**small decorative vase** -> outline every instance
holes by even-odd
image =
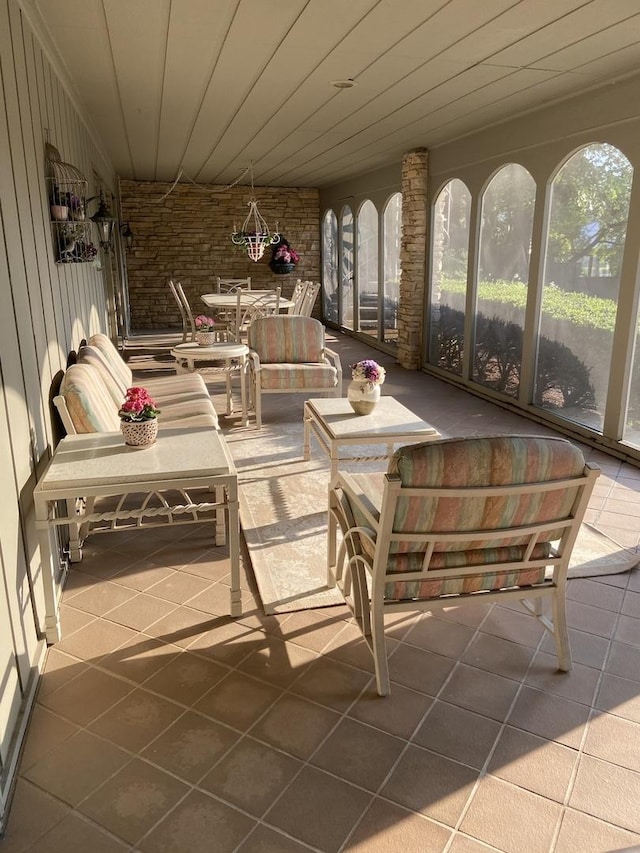
[[[215,343],[217,335],[215,331],[196,331],[195,336],[196,341],[200,346],[204,347],[208,347]]]
[[[276,274],[288,274],[292,272],[295,268],[295,263],[281,263],[273,262],[270,264],[272,271]]]
[[[120,423],[121,430],[126,445],[133,447],[140,448],[148,447],[152,445],[156,442],[158,429],[158,422],[156,418],[144,421],[126,421],[122,420]]]
[[[352,408],[357,415],[366,415],[371,413],[374,409],[381,396],[380,386],[358,380],[352,380],[347,389],[347,398]]]

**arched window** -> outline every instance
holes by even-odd
[[[354,268],[354,224],[352,210],[348,206],[343,209],[341,216],[340,241],[341,248],[340,257],[340,324],[349,329],[354,329],[354,295],[353,290]]]
[[[469,243],[469,219],[471,204],[471,196],[465,184],[458,179],[452,179],[439,193],[435,201],[433,212],[429,360],[433,364],[456,374],[462,373],[462,361],[464,350],[464,325]]]
[[[383,266],[384,276],[382,340],[387,343],[397,344],[397,318],[401,269],[400,258],[402,215],[402,194],[398,192],[391,196],[384,209],[383,222]]]
[[[323,314],[325,321],[337,324],[339,319],[338,304],[338,268],[339,264],[338,251],[338,225],[337,218],[333,210],[328,210],[323,218],[322,239],[323,265]]]
[[[626,235],[630,193],[633,170],[627,158],[615,147],[607,144],[591,144],[577,151],[559,170],[551,186],[536,372],[535,404],[571,421],[602,431],[610,375],[621,268]]]
[[[357,267],[358,305],[359,309],[357,330],[378,337],[378,307],[379,303],[378,294],[378,215],[375,205],[368,199],[361,206],[357,216]]]
[[[517,164],[508,164],[501,168],[494,176],[483,193],[480,235],[473,366],[473,378],[477,382],[507,395],[517,397],[520,383],[524,321],[526,309],[534,207],[536,189],[534,180],[525,168]]]

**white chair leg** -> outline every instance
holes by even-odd
[[[372,617],[372,639],[371,644],[374,660],[377,687],[377,691],[380,696],[387,696],[390,692],[390,681],[384,629],[384,622],[382,606],[378,608],[373,608]]]
[[[566,615],[566,607],[564,590],[553,595],[552,603],[554,636],[556,647],[559,669],[563,671],[570,671],[572,668],[572,662]]]
[[[253,384],[253,389],[254,403],[256,422],[256,428],[260,430],[262,426],[261,403],[261,394],[260,389],[258,386],[258,379]]]

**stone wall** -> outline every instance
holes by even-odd
[[[297,279],[320,281],[320,228],[319,195],[316,189],[259,187],[254,190],[260,210],[272,232],[278,223],[279,231],[300,254],[300,261],[291,274],[275,276],[268,264],[272,253],[267,247],[264,257],[256,264],[248,258],[246,251],[232,245],[231,234],[235,227],[240,228],[247,215],[251,191],[243,185],[215,192],[189,184],[178,184],[165,199],[160,201],[172,186],[168,183],[124,181],[120,183],[122,222],[129,222],[135,237],[134,246],[126,255],[132,330],[171,328],[181,325],[178,308],[169,291],[167,281],[172,278],[181,281],[194,313],[205,310],[199,295],[214,291],[214,277],[241,278],[251,275],[252,287],[273,288],[281,284],[283,297],[290,295]],[[320,317],[321,301],[318,297],[313,315]]]
[[[398,313],[398,362],[407,369],[420,369],[422,357],[423,327],[423,311],[425,295],[426,269],[426,254],[429,208],[427,190],[428,164],[428,153],[426,149],[418,149],[404,155],[402,166],[402,220],[400,297]]]

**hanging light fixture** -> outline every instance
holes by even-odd
[[[105,202],[102,190],[99,195],[99,203],[98,210],[89,219],[98,226],[100,237],[100,244],[104,251],[109,251],[111,247],[111,238],[113,230],[117,220],[111,213]],[[94,196],[87,201],[91,201],[98,197]]]
[[[256,262],[261,259],[267,246],[279,240],[278,223],[276,223],[276,233],[271,234],[266,221],[258,209],[258,203],[253,193],[253,173],[251,166],[251,181],[252,197],[248,203],[249,212],[240,230],[237,229],[235,223],[231,239],[234,245],[244,246],[250,259]]]
[[[121,225],[119,230],[121,234],[125,241],[126,247],[128,249],[132,249],[135,237],[128,221],[125,224]]]

